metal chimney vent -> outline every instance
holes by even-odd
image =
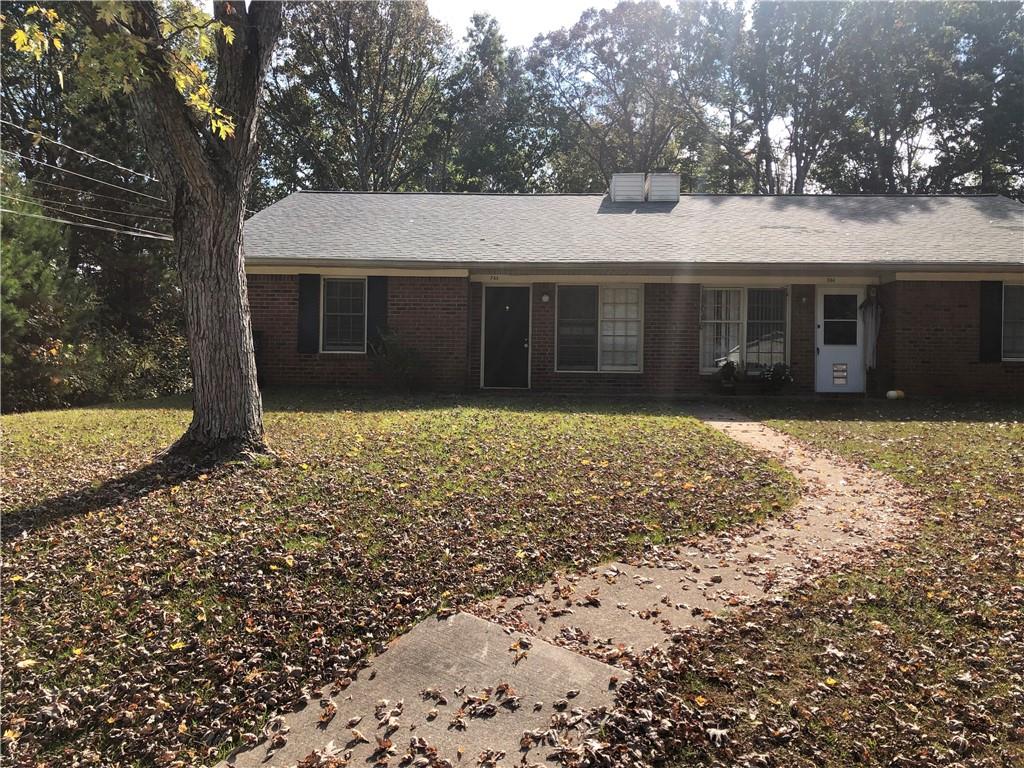
[[[680,198],[680,175],[676,173],[652,173],[647,175],[647,200],[651,202],[677,202]]]
[[[612,175],[610,187],[610,197],[613,202],[643,202],[645,198],[645,173],[617,173]]]

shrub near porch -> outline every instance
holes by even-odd
[[[57,765],[78,754],[116,763],[208,762],[246,734],[256,734],[271,712],[298,701],[305,683],[344,680],[364,655],[430,612],[542,577],[559,565],[580,566],[762,515],[789,504],[795,481],[774,466],[667,406],[638,407],[482,399],[355,399],[350,395],[284,393],[268,398],[268,432],[285,461],[279,466],[225,468],[183,477],[142,475],[118,483],[185,428],[189,412],[182,401],[153,401],[133,406],[18,415],[3,418],[5,529],[3,586],[4,754],[19,761]]]

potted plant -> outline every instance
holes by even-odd
[[[718,372],[718,377],[720,388],[724,393],[731,394],[735,393],[737,374],[737,366],[734,361],[728,360],[719,367]]]
[[[762,393],[776,393],[780,391],[793,381],[789,366],[784,363],[780,362],[768,367],[762,369],[759,379]]]

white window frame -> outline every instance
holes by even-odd
[[[634,375],[644,373],[644,347],[645,325],[644,319],[645,296],[644,283],[573,283],[555,284],[554,328],[555,374],[582,374],[586,375],[603,374],[625,374]],[[563,370],[558,368],[558,349],[559,327],[558,298],[561,287],[584,287],[597,289],[597,368],[593,370]],[[639,288],[639,309],[638,358],[637,367],[610,366],[605,367],[602,360],[601,327],[604,289],[625,288]]]
[[[746,369],[746,360],[748,316],[748,290],[785,290],[785,340],[784,361],[788,366],[790,362],[791,340],[791,304],[792,290],[790,285],[723,285],[701,284],[698,311],[698,365],[700,374],[716,374],[720,368],[702,366],[701,362],[704,358],[704,346],[702,328],[705,322],[703,318],[704,295],[706,291],[727,290],[740,291],[740,323],[739,343],[741,368]]]
[[[321,277],[319,342],[318,346],[320,354],[363,355],[367,353],[368,292],[368,281],[366,277]],[[326,288],[328,281],[363,282],[363,316],[364,322],[363,327],[362,350],[324,350],[324,325]]]
[[[1010,283],[1004,282],[1002,286],[1000,326],[1000,357],[1002,362],[1024,362],[1024,357],[1007,357],[1004,351],[1003,347],[1005,336],[1005,325],[1006,311],[1005,307],[1006,301],[1005,296],[1007,286],[1011,286],[1024,288],[1024,283]]]

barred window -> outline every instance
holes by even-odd
[[[750,370],[760,370],[786,361],[787,339],[787,288],[725,288],[703,287],[701,294],[700,335],[700,369],[705,372],[713,372],[729,361]]]
[[[598,290],[596,286],[559,286],[557,297],[558,322],[557,329],[558,369],[566,371],[596,371],[598,367]]]
[[[747,295],[745,352],[744,361],[748,369],[757,369],[770,368],[776,363],[785,362],[786,344],[786,289],[748,289]]]
[[[700,366],[702,370],[714,370],[731,361],[738,365],[740,361],[740,338],[742,330],[742,289],[711,289],[705,288],[702,292],[700,340]]]

